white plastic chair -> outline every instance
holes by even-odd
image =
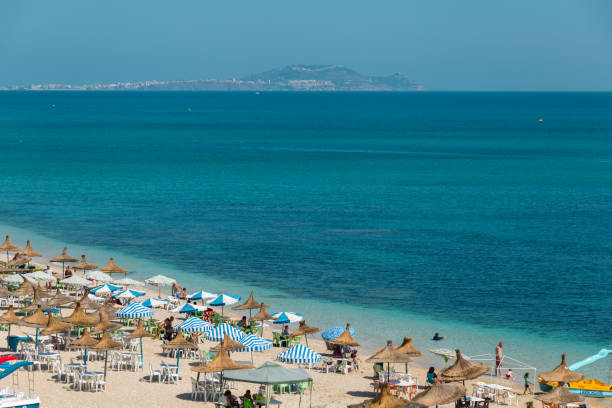
[[[159,383],[160,382],[162,381],[162,372],[159,370],[157,370],[153,369],[152,363],[149,363],[149,382],[152,382],[153,378],[156,377],[157,377]]]
[[[192,377],[191,378],[192,388],[191,399],[193,400],[197,400],[200,395],[204,401],[205,397],[205,392],[203,387]]]

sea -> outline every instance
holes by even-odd
[[[190,292],[203,290],[248,296],[252,288],[256,299],[271,304],[270,310],[302,313],[309,324],[323,329],[350,323],[366,353],[382,347],[388,339],[399,345],[403,337],[413,337],[424,365],[445,364],[430,348],[460,349],[469,356],[492,354],[497,343],[503,340],[507,364],[521,374],[531,367],[548,371],[558,364],[563,351],[571,364],[612,345],[612,93],[461,93],[427,92],[397,93],[1,92],[0,103],[0,233],[23,247],[28,238],[36,250],[53,257],[67,244],[70,255],[87,254],[89,261],[103,266],[111,256],[137,280],[161,273],[175,278]],[[579,370],[591,377],[607,380],[609,360],[601,360]],[[436,331],[447,338],[440,342],[430,340]]]

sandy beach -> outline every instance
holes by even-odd
[[[57,381],[55,374],[42,370],[35,370],[29,373],[22,369],[15,374],[0,381],[0,387],[13,386],[18,390],[28,391],[28,377],[33,380],[34,390],[33,395],[40,395],[42,407],[57,408],[82,407],[84,403],[90,407],[106,407],[110,406],[131,407],[145,406],[154,407],[183,406],[187,407],[206,406],[213,407],[213,402],[191,401],[191,378],[196,376],[189,368],[199,363],[192,359],[182,359],[179,370],[180,380],[177,385],[149,381],[149,363],[158,369],[162,362],[172,363],[176,359],[162,355],[161,341],[145,338],[143,342],[144,362],[142,371],[118,371],[108,368],[107,383],[107,390],[100,392],[77,391],[63,381]],[[309,372],[313,380],[312,394],[306,393],[302,396],[294,394],[274,394],[274,398],[282,402],[283,407],[311,406],[318,408],[339,408],[374,397],[372,377],[373,377],[373,366],[363,361],[374,351],[360,348],[359,356],[361,361],[359,370],[347,374],[327,373],[315,367]],[[416,359],[409,367],[409,371],[417,381],[420,390],[425,388],[426,368]],[[253,353],[253,362],[256,367],[267,361],[275,361],[277,356],[283,349],[275,347],[270,350],[260,353]],[[501,384],[512,387],[514,392],[521,394],[523,389],[520,383],[507,381],[494,377],[487,376],[481,378],[484,382]],[[317,334],[309,337],[309,346],[324,356],[330,356],[323,342]],[[247,388],[256,393],[259,387],[253,384],[233,383],[232,392],[236,395],[242,395]],[[155,319],[162,320],[171,315],[175,315],[175,324],[184,317],[161,309],[155,309]],[[14,325],[11,332],[15,335],[34,335],[35,329]],[[250,353],[231,353],[232,360],[250,364]],[[62,362],[66,363],[72,359],[77,360],[79,351],[65,352],[61,351]],[[607,400],[588,399],[588,407],[603,407],[609,405]],[[157,288],[147,287],[135,287],[134,289],[146,291],[148,296],[157,296]],[[89,362],[89,368],[95,370],[103,370],[104,360]],[[273,331],[278,331],[276,327],[265,327],[264,337],[271,339]],[[206,341],[199,345],[200,350],[208,351],[215,343]],[[533,400],[531,396],[520,397],[518,406],[524,406],[527,402]],[[63,307],[62,316],[68,316],[73,309]],[[6,331],[0,335],[0,342],[6,345]],[[471,382],[467,382],[466,387],[470,395],[472,390]],[[226,307],[226,316],[231,311]],[[536,407],[541,403],[536,401]],[[57,271],[57,267],[51,266]]]

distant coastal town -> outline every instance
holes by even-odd
[[[398,73],[387,76],[365,76],[347,67],[336,65],[323,65],[315,66],[293,65],[239,78],[218,79],[177,80],[163,81],[154,80],[148,81],[78,84],[63,84],[59,83],[43,84],[20,85],[0,87],[0,90],[27,91],[126,91],[132,90],[141,91],[147,90],[154,91],[329,91],[389,91],[393,92],[422,91],[423,87],[403,74]]]

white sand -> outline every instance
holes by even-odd
[[[57,382],[54,374],[36,370],[30,374],[34,381],[34,395],[40,395],[42,407],[57,408],[82,407],[192,407],[214,407],[211,402],[191,401],[191,377],[197,375],[190,370],[190,366],[196,364],[194,360],[181,360],[179,372],[181,379],[178,384],[148,383],[149,362],[157,369],[162,361],[172,362],[176,360],[162,355],[161,341],[145,338],[143,341],[144,349],[144,370],[135,372],[129,371],[113,371],[109,369],[107,377],[107,391],[101,392],[74,391],[71,387],[63,382]],[[327,373],[314,369],[310,371],[313,381],[313,390],[311,397],[307,391],[302,397],[301,406],[307,407],[312,396],[312,407],[345,407],[349,404],[357,403],[374,396],[372,385],[372,365],[361,361],[361,371],[346,375],[338,373]],[[28,392],[28,373],[22,369],[17,373],[0,381],[0,387],[13,386],[14,379],[18,379],[19,384],[15,389]],[[275,348],[263,353],[254,353],[254,365],[258,366],[267,361],[275,361],[275,356],[283,350]],[[283,403],[282,407],[299,407],[299,396],[285,394],[274,396]],[[232,392],[236,395],[242,395],[247,388],[256,393],[258,387],[253,384],[235,383]],[[425,381],[425,369],[414,364],[410,364],[410,372],[418,378],[418,383],[422,386]],[[326,353],[324,344],[321,340],[309,339],[309,346],[320,353]],[[35,329],[17,326],[13,326],[11,334],[34,334]],[[250,353],[232,353],[232,360],[245,362],[250,361]],[[597,407],[610,406],[604,400],[588,399],[589,406]],[[104,361],[94,361],[87,364],[90,369],[103,371]],[[65,363],[79,354],[75,352],[61,352],[62,360]],[[155,319],[164,320],[170,313],[161,309],[156,309]],[[200,345],[200,349],[207,351],[214,343],[207,342]],[[138,288],[146,291],[153,296],[157,296],[157,289],[145,288]],[[265,337],[271,338],[272,327],[265,327]],[[6,344],[6,331],[0,335],[0,344]],[[531,397],[520,397],[520,405],[524,406]],[[523,392],[519,383],[512,383],[516,392]],[[369,356],[361,353],[360,360],[364,360]],[[68,315],[71,309],[63,309],[63,314]],[[485,377],[483,381],[492,382],[492,377]],[[471,384],[467,382],[468,393],[471,393]],[[540,402],[536,401],[534,406],[541,407]],[[397,369],[404,369],[403,365]]]

